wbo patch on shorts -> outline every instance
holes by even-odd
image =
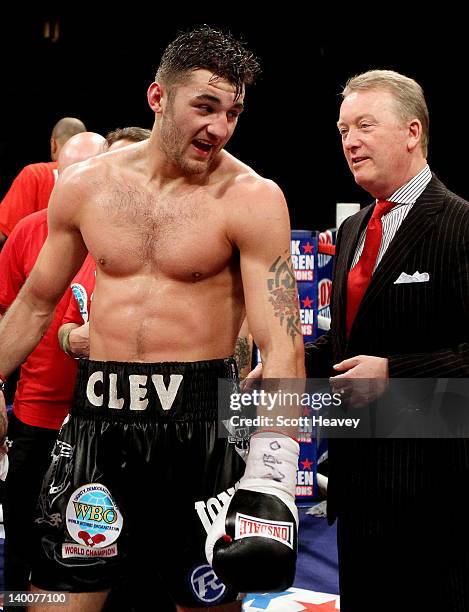
[[[220,601],[223,597],[226,591],[226,587],[217,576],[211,566],[206,564],[197,567],[190,573],[190,582],[193,593],[198,600],[204,603],[214,603]]]
[[[109,491],[104,485],[97,483],[91,483],[82,486],[75,490],[68,502],[66,512],[66,526],[68,532],[76,544],[70,543],[62,543],[62,554],[63,558],[72,557],[107,557],[117,555],[117,547],[115,543],[121,533],[123,525],[123,518]]]

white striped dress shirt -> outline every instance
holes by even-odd
[[[374,270],[376,269],[400,226],[414,204],[423,192],[433,176],[427,164],[419,173],[404,185],[394,192],[387,200],[397,204],[389,212],[382,217],[383,235],[380,247],[378,253]],[[356,265],[359,260],[362,253],[366,235],[366,227],[361,235],[357,246],[352,264],[351,269]]]

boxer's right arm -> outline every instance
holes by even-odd
[[[55,306],[62,296],[71,280],[86,257],[87,251],[78,228],[78,210],[85,196],[83,184],[74,179],[73,168],[70,172],[65,171],[54,188],[49,204],[48,220],[49,232],[48,237],[28,278],[17,297],[10,307],[0,323],[0,373],[6,377],[17,367],[36,346],[47,329],[52,319]]]

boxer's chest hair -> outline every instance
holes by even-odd
[[[200,193],[190,193],[179,196],[155,193],[128,186],[115,186],[112,199],[113,203],[110,207],[110,214],[118,224],[125,227],[123,238],[128,250],[142,262],[158,262],[164,253],[177,252],[181,243],[188,239],[194,239],[197,235],[204,232],[204,225],[207,219],[208,208]]]

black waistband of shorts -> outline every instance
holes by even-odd
[[[228,358],[193,362],[166,362],[148,363],[83,360],[79,363],[72,414],[84,414],[92,417],[126,421],[145,420],[195,420],[216,419],[218,402],[218,378],[237,380],[237,370],[236,363],[232,356]]]

